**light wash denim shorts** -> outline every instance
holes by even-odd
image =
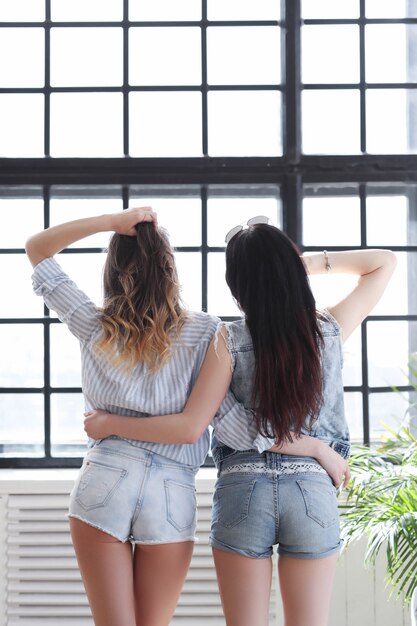
[[[341,545],[340,538],[339,516],[335,488],[329,476],[316,460],[310,457],[297,457],[266,452],[261,454],[254,451],[235,452],[226,446],[219,446],[212,451],[218,470],[218,477],[215,488],[210,541],[212,547],[254,558],[271,557],[275,544],[279,555],[308,559],[326,557],[338,551]]]
[[[161,544],[195,540],[196,506],[195,475],[198,469],[184,465],[139,447],[131,445],[128,441],[116,438],[108,438],[98,442],[87,452],[70,497],[69,516],[77,518],[113,536],[123,542],[129,541],[140,544]]]

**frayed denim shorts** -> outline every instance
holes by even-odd
[[[340,529],[336,490],[330,478],[323,468],[312,457],[299,457],[266,452],[261,454],[254,451],[235,451],[223,445],[212,450],[218,471],[218,478],[215,485],[210,542],[212,547],[254,558],[271,557],[275,544],[279,555],[307,559],[327,557],[340,549]]]
[[[129,541],[140,544],[161,544],[195,540],[196,516],[196,501],[195,476],[198,469],[181,464],[142,448],[131,445],[128,441],[116,438],[108,438],[98,442],[87,452],[70,497],[69,516],[77,518],[113,536],[123,542]]]

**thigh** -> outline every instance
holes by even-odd
[[[271,558],[257,559],[213,548],[213,552],[222,604],[227,626],[268,626],[271,583]]]
[[[286,626],[326,626],[328,622],[331,596],[338,554],[319,559],[301,559],[285,556],[279,556],[278,567],[279,579]]]
[[[174,612],[191,560],[194,543],[187,541],[178,543],[155,545],[136,545],[134,556],[134,588],[137,626],[168,626]]]
[[[121,542],[106,533],[91,526],[75,518],[70,518],[70,525],[71,535],[76,554],[79,567],[94,620],[95,626],[136,626],[134,597],[133,592],[133,570],[132,549],[130,544]]]

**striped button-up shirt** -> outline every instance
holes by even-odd
[[[151,374],[145,364],[139,362],[131,371],[119,366],[114,366],[104,354],[94,348],[102,332],[98,308],[82,290],[71,280],[54,258],[47,258],[35,267],[32,279],[35,293],[43,297],[46,305],[57,313],[59,318],[79,340],[81,350],[82,372],[82,385],[86,410],[98,408],[126,416],[144,416],[176,413],[182,410],[199,372],[207,349],[219,323],[218,317],[202,313],[190,313],[182,329],[180,337],[172,343],[172,358],[155,374]],[[209,446],[209,432],[207,430],[195,444],[166,444],[131,441],[135,444],[187,465],[198,466],[204,462]]]

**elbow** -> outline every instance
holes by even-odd
[[[32,236],[26,241],[25,246],[25,250],[28,257],[30,261],[34,267],[42,260],[42,256],[40,253],[37,245],[35,236]]]
[[[186,443],[189,444],[195,444],[201,437],[205,431],[207,429],[203,428],[196,427],[192,427],[188,429],[187,428],[186,437]]]
[[[389,250],[388,251],[388,262],[390,266],[391,266],[393,270],[396,268],[397,264],[397,257],[395,253],[393,251]]]

